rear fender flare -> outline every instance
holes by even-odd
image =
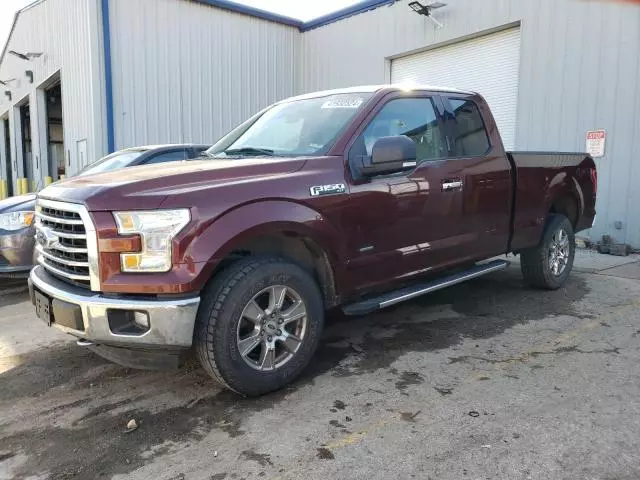
[[[545,222],[548,213],[551,209],[554,203],[563,197],[570,195],[576,200],[578,209],[577,214],[578,220],[584,210],[584,195],[582,189],[576,179],[566,172],[558,172],[550,182],[543,201],[544,209],[542,213],[545,217]]]

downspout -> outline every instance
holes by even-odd
[[[109,0],[101,0],[102,25],[104,70],[105,80],[106,114],[107,142],[107,153],[109,154],[115,151],[114,119],[112,73],[111,48],[110,21],[109,4]]]

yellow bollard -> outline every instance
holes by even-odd
[[[31,192],[36,192],[37,188],[37,185],[35,180],[31,180]]]
[[[22,188],[22,178],[18,178],[16,183],[16,187],[17,193],[18,196],[23,195]]]
[[[7,181],[5,180],[0,180],[0,200],[7,198]]]
[[[64,180],[66,177],[66,175],[60,175],[59,178],[60,180]]]
[[[51,185],[53,182],[53,180],[51,176],[46,176],[44,180],[44,183],[45,187]]]
[[[22,194],[22,195],[26,195],[29,191],[29,186],[28,179],[26,178],[22,178],[21,180],[22,188],[21,186]]]

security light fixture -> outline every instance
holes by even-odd
[[[17,52],[11,49],[8,53],[17,57],[23,60],[29,61],[33,59],[33,58],[37,58],[43,55],[43,53],[39,52],[31,52],[23,53]]]
[[[29,81],[29,83],[33,83],[33,81],[34,75],[32,70],[26,70],[25,73],[25,75]]]
[[[414,1],[409,3],[409,7],[415,12],[419,14],[424,14],[426,15],[427,10],[426,6],[422,5],[419,1]]]
[[[11,92],[9,91],[5,91],[5,95],[10,102],[12,98]]]
[[[409,7],[418,14],[423,15],[430,19],[438,28],[442,28],[443,24],[434,18],[432,14],[432,10],[444,7],[446,4],[441,2],[437,2],[425,5],[418,1],[413,1],[409,3]]]

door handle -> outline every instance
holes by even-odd
[[[462,189],[463,185],[463,182],[459,179],[454,179],[450,180],[446,180],[442,182],[442,191],[451,191],[457,189]]]

